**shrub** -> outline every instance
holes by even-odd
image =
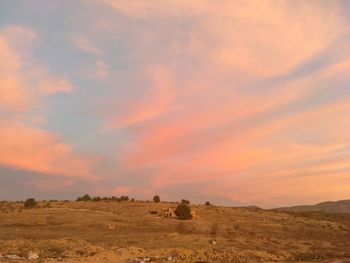
[[[24,208],[33,208],[35,207],[37,203],[34,198],[29,198],[25,201],[24,206]]]
[[[155,195],[153,198],[153,201],[157,203],[161,202],[160,201],[160,199],[159,195]]]
[[[121,201],[129,201],[129,197],[127,196],[122,196],[118,199]]]
[[[183,220],[187,220],[192,218],[191,209],[189,205],[185,203],[180,203],[174,212],[179,219]]]
[[[101,198],[99,197],[94,197],[93,196],[92,201],[95,202],[101,201]]]
[[[206,201],[205,204],[206,206],[210,206],[211,205],[209,201]]]
[[[78,196],[77,201],[91,201],[91,197],[87,194],[83,195],[85,196],[79,197]]]

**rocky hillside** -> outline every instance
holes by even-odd
[[[317,212],[338,213],[350,213],[350,200],[341,200],[339,201],[332,201],[324,202],[314,205],[295,206],[291,207],[285,207],[274,209],[277,210],[281,211],[302,212]]]

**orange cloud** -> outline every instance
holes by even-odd
[[[94,177],[91,173],[91,160],[75,154],[69,146],[56,136],[45,131],[8,121],[0,121],[0,143],[2,146],[0,152],[0,164],[4,166],[8,166],[37,172],[67,176],[81,176]]]
[[[143,122],[133,131],[137,134],[133,138],[132,147],[127,148],[121,162],[125,171],[141,169],[150,169],[154,172],[151,184],[155,191],[184,184],[208,184],[212,190],[199,189],[205,194],[214,195],[221,192],[223,198],[247,204],[263,204],[270,206],[291,202],[293,189],[299,193],[294,201],[313,202],[321,201],[323,192],[330,197],[346,198],[348,188],[344,187],[336,194],[336,183],[346,175],[346,170],[350,170],[350,163],[345,159],[350,139],[346,127],[350,127],[349,118],[344,118],[350,111],[350,97],[337,97],[312,105],[313,99],[317,101],[320,95],[342,85],[349,78],[346,74],[348,67],[348,60],[341,60],[304,77],[283,80],[275,84],[271,90],[266,93],[253,93],[248,96],[244,95],[244,91],[227,93],[224,89],[210,91],[207,87],[201,91],[206,93],[201,97],[198,89],[191,89],[187,92],[178,92],[176,96],[177,108],[172,108],[170,103],[161,111],[162,117]],[[288,110],[304,100],[312,104],[305,109]],[[320,181],[322,188],[307,195],[308,189]],[[184,96],[192,96],[199,95],[188,101],[178,99]],[[326,177],[331,178],[334,183],[327,189]],[[230,194],[231,189],[249,189]],[[227,94],[227,98],[218,96],[215,91]],[[306,136],[304,142],[292,136]],[[212,99],[209,104],[204,103],[207,96]],[[175,83],[185,82],[177,79]]]
[[[96,179],[91,171],[93,159],[75,153],[71,147],[56,135],[35,127],[36,124],[41,124],[45,122],[45,115],[42,111],[39,115],[36,111],[36,114],[33,118],[32,126],[25,121],[33,110],[43,110],[45,103],[45,97],[60,92],[71,92],[74,88],[66,78],[60,78],[49,74],[46,68],[39,64],[35,63],[29,47],[19,47],[16,41],[21,40],[25,43],[29,42],[35,38],[35,34],[27,29],[16,26],[14,27],[8,27],[0,31],[0,112],[1,116],[0,125],[0,165],[49,174],[84,177],[87,179]],[[29,62],[31,69],[26,69]]]
[[[23,85],[23,81],[19,78],[17,73],[21,65],[19,57],[7,44],[4,39],[0,37],[0,102],[0,109],[11,111],[27,111],[31,100],[27,91]]]

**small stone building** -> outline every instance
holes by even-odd
[[[176,210],[172,208],[171,208],[166,209],[163,213],[164,217],[168,217],[172,218],[173,216],[175,219],[176,215],[174,211]]]

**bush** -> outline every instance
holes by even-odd
[[[206,206],[210,206],[211,205],[209,201],[206,201],[205,204]]]
[[[129,201],[129,197],[127,196],[122,196],[118,199],[121,201]]]
[[[87,194],[81,197],[79,197],[78,196],[77,201],[90,201],[93,199]]]
[[[94,197],[93,196],[92,201],[95,202],[101,201],[101,198],[99,197]]]
[[[160,201],[160,199],[159,195],[155,195],[153,198],[153,201],[157,203],[161,202]]]
[[[183,220],[187,220],[192,218],[191,209],[189,205],[185,203],[180,203],[174,212],[179,219]]]
[[[25,201],[24,206],[24,208],[33,208],[35,207],[37,203],[34,198],[29,198]]]

